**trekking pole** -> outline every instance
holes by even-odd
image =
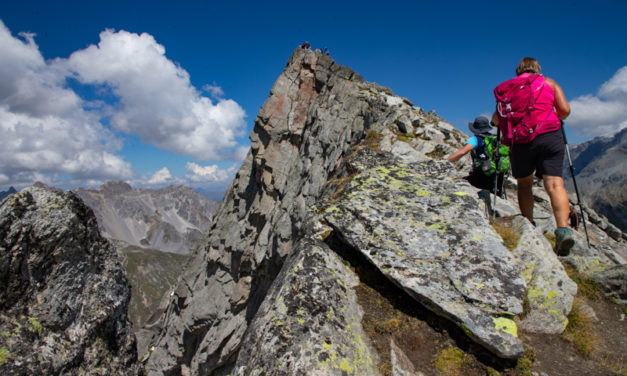
[[[495,178],[494,189],[493,194],[494,192],[494,199],[492,209],[492,218],[494,221],[496,210],[496,204],[498,188],[498,178],[500,167],[500,128],[497,128],[496,145],[496,151],[493,152],[493,156],[496,152],[495,161]]]
[[[578,200],[577,205],[579,206],[582,219],[586,236],[587,242],[588,247],[590,247],[590,243],[585,218],[578,188],[575,177],[573,165],[570,154],[565,132],[564,127],[564,123],[565,122],[561,121],[561,128],[564,140],[566,152],[568,159],[570,172],[573,179],[573,183],[577,199]]]

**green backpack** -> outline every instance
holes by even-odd
[[[492,136],[476,136],[478,140],[478,147],[472,150],[471,154],[473,161],[473,168],[480,171],[486,175],[491,175],[497,171],[496,160],[496,155],[495,151],[496,147],[496,137]],[[509,171],[510,166],[509,153],[509,147],[501,143],[499,146],[499,152],[500,156],[498,172],[499,173],[503,174]]]

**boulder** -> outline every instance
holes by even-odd
[[[130,287],[113,246],[99,234],[95,216],[75,194],[52,189],[38,184],[11,195],[0,206],[0,331],[0,346],[3,353],[0,369],[2,374],[138,375],[142,372],[137,360],[136,344],[127,315]]]
[[[323,217],[345,243],[360,252],[385,275],[426,307],[456,323],[472,338],[501,358],[516,358],[522,355],[523,347],[517,337],[514,316],[522,312],[522,303],[526,286],[517,264],[479,208],[479,201],[468,192],[469,186],[464,190],[452,179],[457,175],[449,162],[431,160],[407,165],[391,155],[370,155],[367,148],[349,162],[358,168],[363,168],[350,182],[339,199],[325,209]]]

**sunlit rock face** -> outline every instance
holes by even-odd
[[[42,185],[36,185],[14,194],[2,202],[0,210],[0,325],[2,333],[0,344],[3,354],[0,369],[2,374],[37,375],[51,374],[96,375],[129,375],[140,374],[141,368],[137,361],[135,342],[127,316],[130,288],[114,248],[99,234],[95,215],[75,194],[51,189]]]

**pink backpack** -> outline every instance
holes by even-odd
[[[540,74],[532,74],[521,76],[511,79],[500,84],[494,89],[494,93],[496,100],[496,109],[499,115],[499,129],[501,130],[502,138],[501,142],[506,145],[518,144],[531,142],[537,134],[536,129],[538,123],[534,109],[536,97],[533,95],[532,84],[537,79],[542,79]]]

